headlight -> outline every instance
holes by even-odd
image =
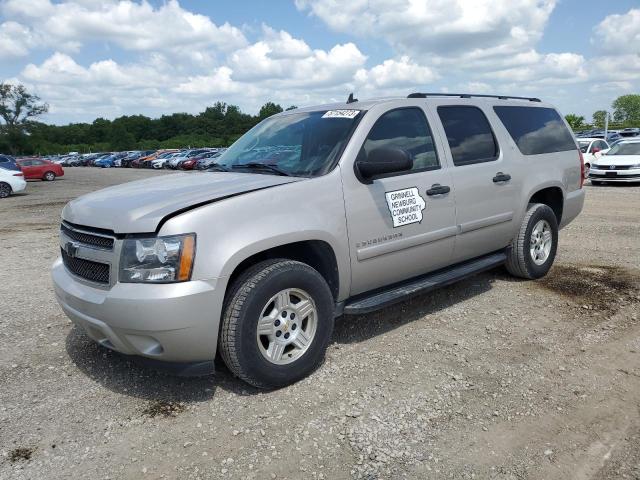
[[[186,235],[146,238],[126,239],[123,245],[120,264],[120,272],[119,277],[121,283],[166,283],[181,282],[190,280],[195,254],[195,233]]]

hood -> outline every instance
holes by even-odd
[[[227,197],[288,183],[303,180],[303,178],[251,173],[214,172],[171,174],[132,182],[111,187],[82,196],[68,203],[63,210],[62,219],[75,224],[110,230],[116,233],[143,233],[154,232],[163,218],[175,212]]]
[[[603,155],[599,157],[592,163],[599,165],[620,165],[624,166],[631,165],[640,164],[640,155]]]

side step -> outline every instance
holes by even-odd
[[[353,315],[368,313],[402,301],[411,296],[424,293],[456,282],[462,279],[498,266],[506,262],[506,255],[503,251],[458,264],[451,267],[390,286],[383,290],[377,290],[372,293],[367,293],[354,297],[346,302],[343,313]]]

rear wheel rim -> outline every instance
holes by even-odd
[[[256,338],[258,347],[263,357],[269,362],[276,365],[285,365],[296,361],[308,351],[313,342],[317,329],[317,309],[313,298],[303,290],[295,288],[289,288],[279,292],[269,299],[263,308],[257,323]]]
[[[9,185],[7,184],[0,184],[0,198],[5,198],[9,196],[11,192],[11,189]]]
[[[535,224],[530,237],[530,254],[533,262],[537,265],[542,265],[549,259],[553,241],[552,231],[550,225],[546,220],[542,219]]]

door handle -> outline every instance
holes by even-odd
[[[427,190],[426,193],[429,196],[441,195],[446,194],[450,192],[450,188],[451,187],[438,184],[433,184],[430,189]]]
[[[511,175],[503,173],[504,172],[498,172],[493,178],[493,182],[496,183],[503,182],[507,182],[511,179]]]

